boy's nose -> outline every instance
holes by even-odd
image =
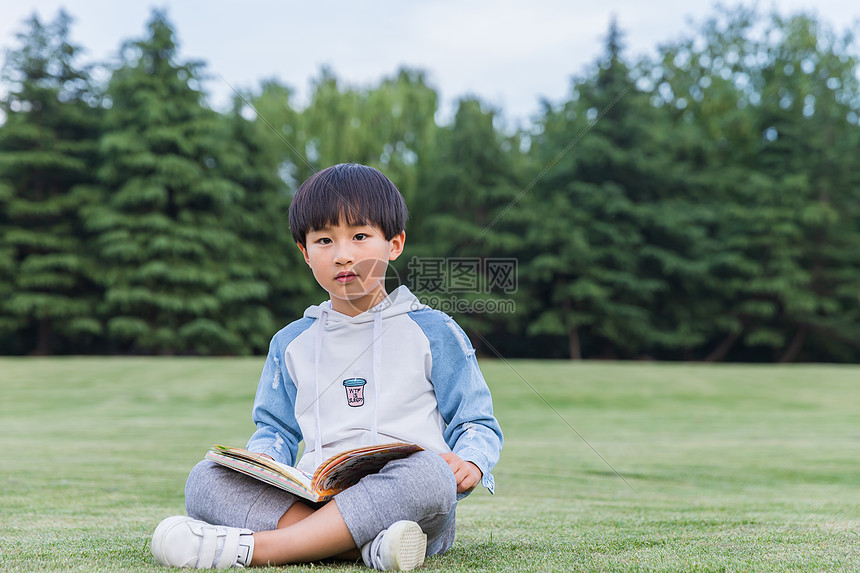
[[[340,265],[347,264],[353,262],[352,254],[348,248],[339,248],[335,254],[335,263]]]

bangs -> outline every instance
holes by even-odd
[[[387,241],[404,230],[407,212],[404,200],[394,184],[378,170],[366,166],[353,164],[340,164],[316,173],[301,185],[289,208],[289,222],[293,240],[303,245],[308,232],[343,223],[352,226],[365,225],[380,226]]]
[[[299,228],[303,228],[307,232],[330,226],[334,226],[342,222],[351,226],[368,224],[368,215],[362,214],[362,210],[351,193],[339,190],[330,185],[322,185],[317,189],[312,190],[313,200],[307,202],[306,209],[299,209],[297,213],[298,217],[296,222]]]

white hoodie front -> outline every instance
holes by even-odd
[[[303,318],[282,329],[273,339],[255,400],[254,420],[258,428],[248,445],[248,450],[267,454],[284,463],[294,464],[299,441],[305,440],[305,453],[295,466],[310,473],[329,456],[354,447],[394,441],[414,442],[435,453],[456,452],[462,458],[477,464],[484,474],[484,484],[492,489],[492,477],[488,474],[498,459],[502,436],[493,414],[490,395],[465,334],[449,317],[424,305],[403,285],[370,310],[353,317],[332,310],[330,300],[307,309]]]

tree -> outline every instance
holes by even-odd
[[[523,248],[522,231],[515,213],[508,213],[524,185],[524,160],[521,153],[519,135],[506,135],[497,128],[498,112],[489,108],[475,97],[459,100],[453,123],[438,130],[433,163],[423,175],[419,193],[414,197],[410,255],[399,267],[405,269],[407,282],[430,302],[437,301],[446,312],[457,315],[457,319],[467,330],[502,339],[515,326],[517,297],[517,262]],[[484,346],[480,339],[473,343],[480,349]]]
[[[364,89],[342,86],[330,70],[323,69],[319,78],[314,81],[310,104],[301,113],[296,148],[305,155],[296,165],[300,181],[308,177],[311,173],[334,164],[346,162],[362,163],[380,169],[399,187],[409,205],[417,192],[416,185],[425,151],[434,145],[435,126],[434,117],[437,107],[437,93],[428,86],[423,72],[403,68],[392,77],[383,79],[378,86]]]
[[[257,224],[247,212],[246,190],[237,182],[237,167],[227,165],[233,152],[222,119],[203,105],[203,95],[198,89],[199,63],[178,63],[173,31],[163,12],[155,11],[148,25],[148,37],[123,46],[121,66],[113,72],[107,92],[112,104],[100,148],[102,165],[99,175],[107,197],[105,203],[88,211],[90,229],[98,234],[98,252],[103,270],[108,334],[122,345],[117,349],[138,352],[247,353],[264,349],[263,338],[249,336],[250,330],[272,332],[271,312],[264,306],[270,289],[248,258],[252,248],[243,235],[249,225]]]
[[[671,251],[677,241],[677,219],[666,219],[661,211],[669,205],[672,173],[656,127],[662,119],[658,110],[650,105],[648,95],[635,86],[628,67],[621,59],[621,34],[613,21],[607,36],[605,54],[594,71],[574,84],[572,98],[557,109],[547,106],[532,145],[546,169],[538,178],[526,209],[531,219],[526,241],[535,253],[526,272],[534,298],[550,302],[536,311],[529,333],[567,336],[570,358],[583,358],[585,347],[591,355],[633,357],[656,346],[681,343],[677,327],[659,328],[651,309],[670,289],[661,266],[672,257],[677,265],[687,266],[688,260]]]
[[[815,337],[820,352],[837,348],[842,356],[860,355],[860,302],[856,295],[860,288],[860,256],[856,247],[860,242],[860,190],[860,170],[854,161],[860,144],[860,128],[847,120],[853,113],[855,118],[860,110],[857,57],[850,55],[851,35],[840,37],[812,17],[797,15],[789,18],[772,18],[780,41],[771,47],[768,64],[762,69],[758,128],[764,135],[756,159],[761,167],[779,177],[783,205],[790,203],[793,209],[791,220],[799,234],[792,260],[803,272],[798,274],[795,292],[779,298],[776,317],[783,336],[776,348],[779,361],[793,361],[800,355],[808,337]],[[786,188],[794,193],[787,201],[785,195]]]
[[[421,213],[415,208],[425,191],[421,177],[433,163],[437,127],[434,120],[438,95],[427,85],[424,73],[418,70],[401,69],[375,86],[359,88],[342,85],[331,71],[325,68],[313,82],[311,101],[305,109],[297,112],[292,103],[290,89],[273,82],[265,83],[261,93],[251,100],[259,116],[255,122],[257,136],[266,141],[266,147],[280,155],[279,171],[291,193],[314,172],[334,164],[345,162],[363,163],[380,169],[398,186],[413,213]],[[414,225],[417,220],[413,214],[408,225],[410,252],[418,245],[412,240]],[[320,292],[308,275],[311,296],[319,298]],[[303,295],[294,301],[306,300]],[[308,291],[303,284],[302,293]],[[292,281],[304,281],[297,277]]]
[[[276,328],[300,316],[308,305],[319,302],[318,288],[292,238],[288,223],[287,214],[294,189],[280,176],[283,172],[283,142],[272,136],[270,125],[256,117],[250,120],[243,115],[249,97],[235,98],[232,111],[224,115],[225,140],[231,148],[220,164],[224,174],[245,190],[240,211],[235,211],[237,233],[242,239],[245,250],[242,259],[249,272],[268,285],[267,306],[275,320]],[[264,336],[266,344],[273,333],[264,327],[270,320],[262,322],[245,316],[242,330],[248,338]],[[267,97],[279,92],[281,88],[275,84],[269,84],[263,88]]]
[[[99,96],[93,86],[87,69],[76,66],[79,49],[69,42],[70,17],[62,10],[51,24],[43,25],[35,15],[27,23],[27,31],[18,35],[22,47],[8,53],[3,68],[3,80],[11,87],[0,105],[7,119],[0,130],[0,216],[0,292],[3,296],[0,334],[15,333],[15,338],[27,341],[8,347],[12,351],[31,351],[37,354],[50,354],[58,349],[81,350],[81,341],[101,333],[96,307],[100,291],[94,283],[94,269],[89,250],[89,238],[82,225],[81,212],[98,199],[84,185],[92,181],[97,154],[97,139],[100,127]]]
[[[704,175],[700,186],[708,191],[714,216],[708,232],[715,245],[708,256],[709,280],[697,288],[711,313],[704,321],[716,341],[706,358],[713,360],[724,359],[738,342],[744,348],[733,355],[744,358],[795,360],[810,335],[829,344],[819,346],[819,356],[831,354],[834,347],[857,348],[857,300],[847,293],[856,292],[858,282],[855,244],[858,240],[856,218],[856,171],[851,152],[857,148],[858,128],[848,120],[858,107],[856,59],[849,56],[850,37],[840,38],[807,16],[765,18],[755,10],[745,8],[706,21],[699,36],[662,47],[662,64],[652,70],[657,101],[676,110],[674,128],[697,133],[688,153],[677,155]]]

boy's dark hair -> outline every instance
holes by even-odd
[[[347,163],[336,165],[315,173],[298,188],[289,208],[289,226],[294,240],[304,247],[307,232],[344,222],[349,225],[379,225],[387,241],[391,239],[405,229],[407,214],[406,204],[399,190],[386,176],[376,169],[365,165]]]

